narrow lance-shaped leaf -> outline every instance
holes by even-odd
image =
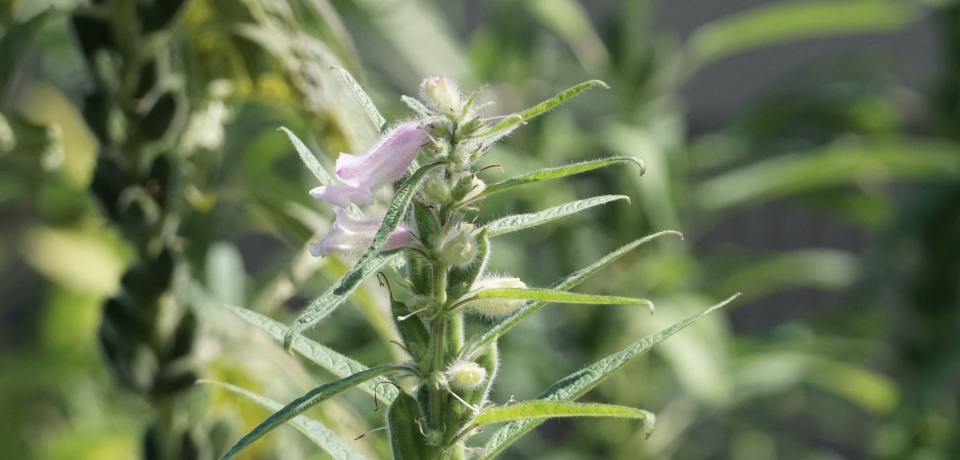
[[[549,99],[519,113],[522,121],[527,121],[550,110],[583,91],[598,86],[609,88],[607,84],[599,80],[592,80],[580,84],[566,90]],[[491,131],[498,130],[501,124],[510,124],[515,123],[515,120],[507,119],[491,128]]]
[[[416,399],[405,393],[401,393],[387,411],[387,419],[388,437],[390,442],[393,458],[399,460],[426,460],[434,457],[434,449],[426,445],[426,439],[418,422],[423,419]]]
[[[560,401],[573,401],[581,396],[638,356],[648,351],[654,346],[703,317],[727,304],[740,295],[739,293],[703,311],[691,316],[661,331],[639,340],[621,351],[611,355],[560,380],[538,396],[537,400]],[[492,459],[514,441],[537,426],[541,422],[537,420],[511,422],[496,432],[485,445],[483,459]]]
[[[673,234],[682,237],[682,233],[668,230],[656,233],[634,241],[607,255],[594,263],[563,278],[551,285],[549,289],[558,290],[569,290],[590,276],[629,252],[644,244],[667,234]],[[550,302],[548,301],[525,302],[518,310],[499,320],[483,331],[470,344],[466,349],[467,354],[484,346],[504,334],[523,320]]]
[[[392,364],[386,364],[369,369],[321,386],[300,397],[283,407],[265,420],[242,438],[222,456],[220,460],[227,460],[280,425],[286,422],[312,407],[344,391],[372,378],[392,372],[403,371],[417,373],[413,369],[402,365]]]
[[[319,181],[323,185],[329,186],[338,184],[329,173],[325,170],[316,157],[304,143],[291,131],[284,127],[277,128],[284,132],[288,137],[298,153],[303,162]]]
[[[634,408],[622,406],[591,403],[579,403],[560,401],[530,401],[486,410],[476,417],[468,430],[491,423],[522,421],[542,421],[549,418],[562,417],[611,417],[641,419],[644,423],[645,433],[648,438],[654,427],[656,417],[650,412]]]
[[[361,282],[381,269],[389,263],[400,256],[404,249],[398,248],[378,254],[374,257],[356,265],[319,297],[313,301],[285,332],[283,338],[283,344],[285,351],[290,352],[294,339],[304,330],[312,326],[328,315],[347,299],[350,294],[354,292]]]
[[[617,304],[624,305],[643,304],[648,306],[652,314],[654,306],[650,300],[623,297],[573,293],[561,290],[520,288],[494,288],[480,291],[459,303],[467,305],[473,300],[490,299],[507,299],[536,300],[548,302],[587,304]]]
[[[641,158],[629,156],[621,156],[589,161],[553,168],[547,168],[517,176],[489,185],[480,193],[454,205],[454,207],[460,207],[467,204],[510,189],[531,183],[553,179],[581,173],[619,163],[635,162],[639,167],[641,176],[645,171],[645,166]]]
[[[387,123],[369,97],[359,84],[347,70],[338,66],[333,66],[339,73],[376,127],[382,132],[387,129]]]
[[[304,357],[320,366],[338,378],[343,378],[369,369],[368,367],[321,344],[301,336],[297,336],[292,343],[292,349]],[[270,318],[250,310],[230,305],[223,306],[244,319],[251,324],[258,327],[280,343],[283,341],[285,325]],[[377,395],[387,401],[391,401],[397,396],[397,389],[391,385],[383,385],[377,386],[374,382],[366,381],[357,386],[371,395]]]
[[[284,348],[289,352],[294,336],[315,324],[334,310],[354,291],[363,280],[377,272],[381,268],[399,255],[403,248],[377,253],[401,221],[415,192],[429,171],[439,165],[437,164],[423,166],[400,186],[384,217],[382,224],[366,251],[362,254],[355,266],[349,271],[329,289],[309,305],[306,309],[294,322],[287,331],[284,338]]]
[[[404,103],[412,110],[422,117],[425,118],[431,117],[430,110],[418,100],[405,95],[401,97],[401,101]]]
[[[618,200],[625,200],[629,201],[629,197],[622,195],[604,195],[567,203],[534,213],[513,215],[490,222],[484,225],[488,232],[488,236],[491,237],[532,227],[571,215],[592,207]]]
[[[289,421],[335,460],[366,460],[366,458],[348,446],[332,431],[321,423],[300,414]],[[201,380],[197,383],[213,385],[224,388],[232,392],[247,398],[267,409],[275,411],[282,409],[282,405],[266,397],[226,383],[206,380]]]
[[[914,22],[921,16],[918,7],[907,2],[864,0],[853,0],[841,2],[817,0],[807,1],[778,2],[761,6],[708,24],[695,31],[688,41],[687,48],[695,68],[733,54],[757,47],[806,38],[822,37],[832,35],[898,30]]]

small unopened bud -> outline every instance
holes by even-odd
[[[446,375],[450,386],[455,389],[462,390],[475,389],[485,382],[487,373],[486,369],[473,362],[467,361],[459,361],[450,365],[446,370]]]
[[[492,299],[483,299],[472,301],[468,305],[480,313],[493,317],[498,317],[512,312],[518,308],[523,304],[524,300],[520,299],[502,299],[494,298]],[[526,288],[526,284],[517,278],[490,278],[475,283],[471,291],[476,292],[490,289],[503,288]]]
[[[451,201],[450,187],[442,173],[440,174],[431,174],[425,181],[423,187],[423,195],[433,204],[445,205]]]
[[[474,261],[478,251],[476,238],[468,232],[460,230],[456,230],[443,240],[439,252],[440,260],[452,266],[461,267]]]
[[[458,114],[462,107],[462,95],[457,84],[454,80],[442,76],[426,78],[421,85],[421,92],[424,99],[431,104],[442,114]]]
[[[463,176],[457,183],[451,191],[452,198],[459,201],[475,196],[485,189],[485,183],[474,176]]]
[[[475,177],[473,177],[470,184],[470,189],[464,197],[464,199],[469,199],[481,193],[485,188],[485,183],[481,180]]]

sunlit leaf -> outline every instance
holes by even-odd
[[[662,231],[634,241],[607,255],[589,266],[575,272],[559,280],[549,287],[554,290],[568,290],[574,287],[587,278],[629,252],[648,242],[665,235],[670,234],[682,236],[678,231]],[[525,303],[519,309],[500,319],[480,333],[467,347],[467,354],[489,343],[505,333],[538,310],[549,303],[549,301],[534,301]]]
[[[303,433],[334,459],[339,460],[366,460],[366,458],[348,446],[328,428],[319,422],[302,415],[297,415],[290,420],[291,424]],[[226,383],[206,380],[201,380],[197,382],[221,387],[245,397],[270,410],[277,411],[281,409],[282,405],[266,397]]]
[[[302,141],[291,131],[284,127],[277,128],[283,131],[290,139],[303,162],[319,181],[322,185],[329,186],[339,184],[325,169],[316,157]]]
[[[359,84],[347,70],[338,66],[334,66],[348,86],[371,120],[381,133],[387,129],[387,123],[370,98]]]
[[[469,306],[469,301],[485,299],[510,299],[533,300],[548,302],[584,304],[616,304],[627,305],[642,304],[648,306],[653,312],[653,303],[648,300],[614,296],[597,295],[573,293],[561,290],[521,288],[493,288],[480,291],[461,302]]]
[[[654,346],[706,315],[720,308],[735,299],[739,293],[704,311],[689,317],[661,331],[635,342],[623,350],[609,356],[562,379],[538,396],[537,400],[562,401],[574,401],[638,356],[648,351]],[[520,437],[542,423],[537,420],[511,422],[496,432],[484,446],[484,459],[491,459]]]
[[[494,423],[518,421],[541,421],[549,418],[562,417],[608,417],[640,419],[644,421],[645,431],[648,438],[654,427],[655,419],[653,414],[647,411],[628,407],[604,404],[579,403],[560,401],[529,401],[486,410],[478,415],[472,423],[472,427],[476,427]]]
[[[301,336],[297,336],[292,343],[292,350],[320,366],[338,378],[342,378],[368,370],[368,367],[321,344]],[[270,318],[250,310],[230,305],[223,306],[240,316],[250,323],[261,329],[280,343],[283,341],[285,325]],[[397,389],[390,385],[383,385],[377,386],[375,382],[365,381],[357,386],[371,395],[376,395],[388,401],[392,401],[397,396]]]
[[[483,191],[455,205],[457,207],[470,203],[513,188],[532,183],[569,176],[620,163],[634,162],[639,166],[641,176],[645,171],[645,165],[639,157],[625,156],[623,157],[614,157],[594,160],[553,168],[547,168],[513,177],[487,186]]]
[[[514,215],[505,217],[488,223],[484,225],[490,237],[521,230],[539,225],[571,215],[592,207],[618,200],[625,200],[629,201],[629,197],[622,195],[605,195],[567,203],[534,213]]]
[[[226,460],[232,457],[249,445],[282,424],[292,419],[306,410],[338,394],[363,382],[378,376],[397,371],[414,372],[411,368],[402,365],[392,364],[385,364],[359,372],[350,376],[323,385],[294,400],[274,413],[242,438],[222,456],[220,460]]]

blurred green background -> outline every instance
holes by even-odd
[[[553,0],[2,0],[0,15],[0,457],[23,459],[142,459],[156,438],[180,447],[166,458],[214,458],[268,412],[223,391],[189,384],[196,375],[258,391],[285,402],[330,378],[216,305],[241,305],[285,322],[346,270],[349,260],[310,258],[305,247],[328,230],[333,212],[305,194],[315,183],[279,126],[295,131],[330,166],[339,151],[357,152],[378,134],[332,65],[351,70],[390,122],[407,117],[399,95],[414,95],[423,76],[443,74],[457,79],[466,92],[486,83],[487,114],[509,114],[587,79],[603,79],[612,89],[588,92],[518,130],[483,161],[503,166],[480,174],[488,182],[542,167],[609,155],[638,155],[648,164],[643,178],[630,168],[599,170],[559,183],[545,183],[484,201],[481,219],[534,210],[602,193],[625,193],[633,199],[496,241],[491,266],[542,287],[638,237],[668,228],[684,232],[685,240],[658,240],[587,281],[581,292],[646,297],[658,304],[656,315],[637,314],[636,308],[552,306],[501,339],[502,365],[493,401],[527,400],[564,375],[739,291],[742,299],[675,336],[588,394],[586,399],[645,408],[658,414],[657,430],[645,441],[638,423],[615,420],[550,421],[504,453],[503,459],[679,459],[960,458],[960,29],[960,4],[950,0],[739,1]],[[309,334],[368,365],[402,357],[390,325],[385,290],[369,281],[350,304]],[[310,412],[348,440],[383,424],[367,397],[349,394]],[[324,459],[295,429],[283,428],[242,454],[247,459]],[[385,435],[377,432],[349,445],[372,457],[386,455]],[[123,305],[143,306],[143,335],[121,328]]]

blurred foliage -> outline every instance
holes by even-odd
[[[344,272],[350,261],[310,258],[305,246],[329,228],[330,209],[312,203],[304,192],[314,185],[279,126],[293,129],[329,166],[338,151],[355,152],[378,134],[331,64],[350,69],[392,122],[406,110],[386,94],[411,93],[425,74],[447,74],[468,87],[486,83],[497,113],[516,112],[582,80],[598,78],[611,84],[533,122],[490,153],[486,180],[593,157],[628,154],[644,158],[647,174],[602,169],[563,183],[545,183],[482,204],[485,216],[532,211],[595,194],[627,193],[635,203],[618,204],[557,224],[502,237],[492,264],[541,287],[640,236],[667,228],[683,231],[687,240],[663,242],[625,257],[582,290],[652,298],[659,310],[651,317],[629,309],[560,307],[534,317],[501,340],[502,370],[493,400],[527,399],[552,381],[739,290],[751,299],[702,320],[600,386],[589,398],[648,409],[658,414],[658,430],[645,442],[638,423],[593,420],[548,423],[507,451],[502,458],[959,458],[960,452],[960,144],[960,7],[954,2],[918,3],[884,0],[775,2],[702,26],[683,40],[655,26],[656,2],[612,0],[589,5],[571,0],[536,1],[320,0],[188,0],[171,12],[162,1],[6,0],[0,7],[0,374],[0,451],[11,458],[141,458],[141,436],[158,411],[157,405],[118,389],[97,338],[104,302],[116,294],[123,273],[155,254],[157,239],[177,252],[178,276],[162,297],[199,318],[199,330],[186,362],[201,375],[251,389],[284,403],[329,376],[285,354],[272,340],[212,305],[226,303],[246,307],[288,323],[294,310]],[[714,61],[790,41],[841,35],[894,33],[927,19],[940,39],[939,76],[921,92],[903,86],[890,65],[856,56],[814,64],[770,88],[714,131],[691,133],[683,85]],[[180,178],[170,189],[172,223],[134,232],[88,191],[104,149],[117,147],[130,200],[144,203],[151,162],[164,157]],[[385,292],[374,283],[363,286],[349,307],[311,333],[318,340],[368,365],[396,355]],[[760,220],[783,207],[853,230],[859,245],[765,247],[745,237],[722,246],[714,242],[728,222],[758,212]],[[200,456],[208,458],[265,417],[263,409],[220,389],[192,388],[177,398],[178,424],[204,434]],[[367,395],[348,394],[309,413],[348,440],[383,424]],[[245,458],[318,458],[306,439],[286,427],[244,453]],[[79,40],[71,19],[78,14],[139,38],[115,40],[121,61],[96,51],[104,42]],[[742,331],[736,322],[782,304],[774,326]],[[386,440],[375,432],[350,445],[372,457],[386,455]],[[174,101],[167,117],[176,128],[159,132],[149,110],[163,99]],[[101,88],[123,96],[104,106],[89,96]],[[137,4],[137,24],[112,14]],[[156,322],[168,334],[178,314]],[[830,304],[819,308],[801,302],[813,298]]]

